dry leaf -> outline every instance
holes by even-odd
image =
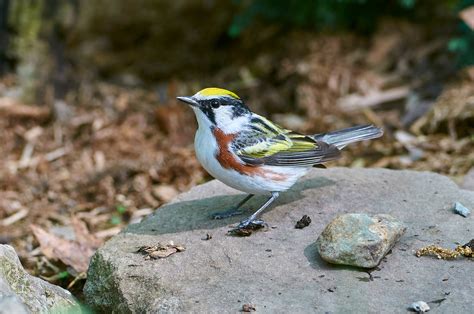
[[[101,240],[95,236],[90,233],[85,223],[85,222],[74,216],[71,219],[71,223],[75,233],[77,242],[82,245],[91,247],[92,249],[96,249],[100,247],[102,243],[102,240]]]
[[[153,246],[143,246],[138,249],[137,252],[146,255],[144,259],[152,259],[165,258],[177,252],[180,252],[185,251],[185,247],[182,245],[175,245],[171,240],[170,242],[166,244],[158,243],[157,245]]]
[[[310,225],[311,222],[311,218],[307,215],[303,215],[303,217],[296,223],[295,228],[300,229],[302,229]]]
[[[61,238],[48,232],[36,225],[31,225],[30,227],[39,243],[41,251],[48,259],[60,260],[65,264],[72,267],[79,273],[85,272],[87,271],[90,259],[96,250],[87,243],[81,243]]]

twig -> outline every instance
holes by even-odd
[[[0,225],[4,226],[8,226],[13,224],[18,221],[24,218],[28,215],[29,211],[28,209],[22,209],[17,212],[0,221]]]
[[[12,98],[8,97],[0,97],[0,116],[12,117],[21,118],[40,119],[40,120],[48,118],[50,116],[50,112],[49,108],[45,107],[41,107],[34,105],[25,105],[20,103],[16,100]]]
[[[44,156],[45,160],[49,162],[53,161],[66,155],[70,152],[70,149],[68,148],[62,147],[48,153]]]
[[[113,236],[119,233],[122,229],[121,227],[115,227],[111,228],[96,232],[94,235],[97,238],[105,238]]]
[[[365,95],[352,94],[342,98],[338,102],[338,106],[347,111],[355,111],[363,108],[370,107],[374,107],[386,103],[401,100],[407,97],[410,91],[410,90],[407,86],[403,86],[383,91],[375,91]]]
[[[33,153],[35,144],[31,142],[27,142],[27,143],[24,148],[22,154],[18,163],[18,168],[25,168],[29,166],[31,162],[31,157]]]
[[[87,272],[82,272],[78,274],[79,275],[75,277],[73,281],[71,281],[67,287],[68,290],[72,288],[78,281],[82,279],[86,279],[87,277]]]
[[[141,208],[143,209],[138,209],[132,213],[132,218],[138,218],[149,215],[149,214],[153,213],[153,209],[151,208]]]
[[[69,147],[61,147],[42,156],[35,156],[37,157],[27,159],[23,160],[23,155],[22,157],[18,163],[17,169],[21,169],[36,166],[42,159],[42,158],[48,162],[51,162],[64,156],[68,154],[71,150]],[[29,143],[28,142],[27,147]],[[26,146],[25,149],[26,151]]]

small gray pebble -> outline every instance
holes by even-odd
[[[414,310],[415,312],[422,313],[426,312],[430,310],[430,308],[426,302],[422,301],[419,301],[415,302],[410,305],[410,309]]]
[[[454,205],[454,212],[464,217],[466,217],[470,214],[470,210],[463,205],[459,202],[456,202]]]

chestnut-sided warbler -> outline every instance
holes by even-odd
[[[229,186],[250,194],[233,208],[222,213],[215,214],[214,219],[220,219],[241,214],[240,207],[256,194],[266,194],[271,197],[254,213],[238,225],[237,229],[259,226],[264,224],[259,215],[279,196],[279,192],[287,190],[313,166],[336,159],[340,156],[340,150],[350,143],[377,138],[383,135],[382,129],[371,125],[358,126],[327,133],[311,135],[304,135],[281,127],[261,116],[252,112],[236,94],[228,90],[217,88],[206,88],[189,97],[177,97],[177,99],[190,105],[197,118],[198,128],[195,138],[195,149],[198,160],[211,175]]]

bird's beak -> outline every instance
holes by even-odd
[[[199,106],[199,104],[196,100],[195,101],[191,95],[191,97],[179,96],[177,99],[192,106],[197,107]]]

